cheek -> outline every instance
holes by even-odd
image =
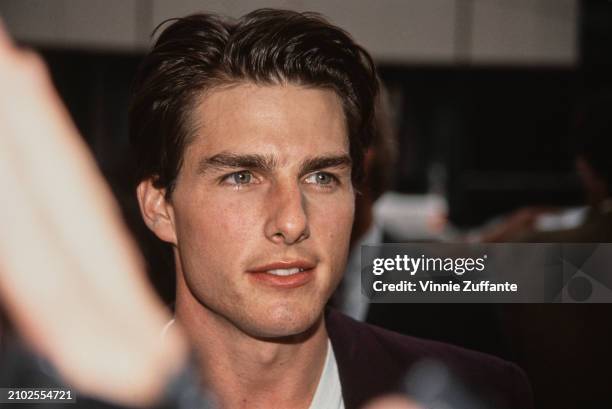
[[[243,247],[247,240],[256,228],[256,223],[258,219],[255,214],[255,208],[249,200],[231,200],[215,194],[209,194],[200,199],[193,199],[186,208],[181,209],[181,217],[177,217],[177,225],[179,245],[183,247],[186,245],[192,249],[196,247],[199,251],[214,256],[222,256],[236,246]]]
[[[311,228],[319,232],[318,236],[324,238],[326,247],[333,249],[332,257],[337,255],[342,258],[343,251],[338,251],[342,249],[348,249],[354,214],[354,196],[348,193],[341,197],[329,198],[329,200],[318,200],[313,203],[313,210],[310,218],[311,224]]]
[[[346,241],[347,246],[350,240],[350,234],[352,229],[354,218],[354,203],[351,199],[348,204],[344,207],[336,209],[332,216],[333,224],[335,227],[334,229],[330,229],[330,233],[335,240],[339,240]]]

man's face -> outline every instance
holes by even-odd
[[[227,88],[219,88],[206,95],[196,107],[192,118],[197,130],[195,138],[187,147],[171,202],[171,212],[176,238],[177,273],[183,276],[190,295],[206,308],[251,336],[276,337],[298,334],[310,328],[320,316],[324,305],[339,281],[345,266],[354,210],[354,192],[352,187],[348,137],[341,101],[333,91],[288,85],[259,86],[247,83]]]

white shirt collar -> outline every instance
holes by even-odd
[[[343,400],[339,374],[336,360],[331,343],[328,338],[327,352],[325,364],[315,393],[309,409],[343,409],[345,408]]]

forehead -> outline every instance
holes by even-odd
[[[239,153],[260,153],[278,156],[280,160],[298,156],[330,153],[339,154],[348,154],[348,133],[341,101],[334,91],[325,89],[304,87],[290,84],[278,85],[256,85],[249,82],[229,87],[217,88],[200,98],[193,111],[191,120],[195,127],[195,134],[187,149],[186,156],[196,155],[211,155],[225,151]]]

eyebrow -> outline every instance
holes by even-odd
[[[274,157],[257,154],[238,154],[222,152],[211,157],[202,159],[199,164],[197,170],[199,174],[204,174],[210,169],[238,168],[242,168],[266,171],[271,171],[277,165]]]
[[[332,168],[351,167],[352,161],[348,155],[343,154],[341,155],[333,155],[316,157],[307,159],[302,163],[300,171],[300,175],[304,175],[314,171],[328,168]]]
[[[273,156],[257,154],[239,154],[223,152],[211,157],[203,158],[198,165],[197,170],[198,174],[203,174],[212,169],[243,169],[258,170],[264,172],[271,172],[277,165],[277,161]],[[325,155],[305,159],[300,166],[300,176],[314,171],[328,168],[351,167],[352,161],[347,153],[337,155]]]

